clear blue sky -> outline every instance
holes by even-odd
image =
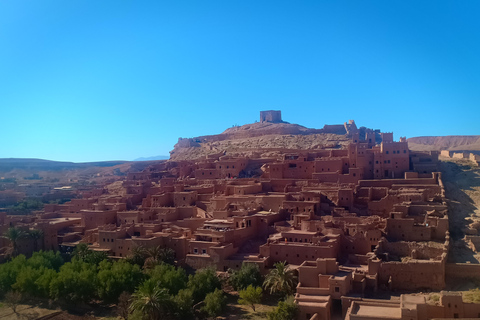
[[[258,119],[260,110],[281,109],[284,120],[315,128],[354,119],[357,124],[394,133],[395,139],[401,136],[480,134],[480,0],[446,1],[319,1],[208,1],[43,0],[39,1],[5,0],[0,2],[0,156],[74,161],[125,160],[156,155],[168,155],[178,138],[219,133],[232,125],[251,123]]]

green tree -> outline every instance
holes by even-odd
[[[221,288],[221,284],[220,280],[217,276],[215,270],[211,268],[205,268],[197,271],[194,275],[190,275],[188,280],[187,287],[192,290],[194,302],[197,303],[201,301],[205,298],[207,294]]]
[[[168,318],[172,303],[171,298],[166,289],[158,287],[152,281],[146,281],[138,288],[132,296],[132,301],[130,305],[130,312],[138,312],[143,315],[143,319],[154,320]]]
[[[4,237],[11,241],[12,247],[12,252],[13,256],[17,256],[18,254],[18,242],[19,240],[27,237],[27,233],[24,231],[16,227],[11,227],[5,232]]]
[[[3,293],[11,291],[13,286],[20,271],[26,264],[26,259],[24,255],[19,255],[7,263],[0,264],[0,293],[4,294]]]
[[[35,229],[33,229],[28,232],[28,236],[33,240],[34,251],[36,252],[38,249],[38,244],[39,240],[43,240],[44,234],[43,230]],[[42,247],[43,249],[43,244]]]
[[[193,319],[194,317],[193,310],[193,303],[194,305],[193,297],[193,293],[191,289],[181,289],[178,294],[174,296],[173,300],[175,307],[175,314],[176,318],[181,319]]]
[[[238,303],[243,305],[247,305],[251,306],[252,310],[255,311],[255,304],[257,304],[261,302],[262,294],[262,288],[260,287],[255,287],[251,285],[249,285],[246,289],[242,290],[239,291],[239,298]]]
[[[58,275],[58,273],[53,269],[45,269],[44,271],[38,278],[35,282],[36,285],[38,290],[36,294],[37,297],[50,297],[54,298],[51,294],[50,288],[52,283],[54,282]]]
[[[298,307],[294,302],[294,300],[293,296],[289,296],[284,300],[286,301],[279,301],[278,305],[275,309],[268,313],[267,312],[267,316],[268,320],[295,320],[298,309]]]
[[[130,264],[123,260],[112,262],[114,263],[104,260],[99,264],[97,277],[98,281],[98,297],[106,302],[116,302],[122,292],[127,291],[125,292],[133,293],[136,287],[141,283],[144,278],[144,275],[139,266]]]
[[[43,208],[44,204],[40,201],[36,199],[27,199],[23,201],[14,206],[10,209],[12,214],[18,214],[22,213],[25,214],[29,214],[34,210],[39,210]]]
[[[232,286],[235,290],[239,290],[247,288],[249,285],[258,286],[262,286],[263,280],[258,265],[249,263],[243,263],[241,268],[237,271],[233,271],[233,272],[230,276],[229,281]]]
[[[226,305],[226,298],[222,290],[218,289],[214,289],[216,290],[207,294],[204,300],[204,306],[200,309],[204,312],[210,317],[215,317],[219,316],[225,307]]]
[[[272,269],[266,277],[264,284],[264,288],[270,290],[270,294],[279,294],[284,296],[293,294],[297,283],[297,278],[293,270],[288,268],[286,262],[277,262],[275,265],[275,269]]]
[[[39,291],[38,286],[36,282],[42,275],[46,269],[42,267],[38,269],[33,268],[30,266],[25,266],[20,269],[19,273],[17,274],[16,281],[14,285],[12,285],[12,289],[31,296],[37,296]]]
[[[150,277],[150,279],[156,283],[159,287],[166,288],[170,294],[175,295],[182,289],[186,288],[187,281],[188,279],[185,270],[182,268],[177,268],[171,265],[165,264],[160,264],[153,269],[148,271],[147,273]]]
[[[64,300],[69,303],[79,302],[83,302],[87,303],[96,298],[97,286],[97,267],[93,264],[74,259],[72,262],[65,263],[61,268],[57,276],[53,280],[50,285],[51,296],[56,299]]]
[[[63,264],[64,264],[64,260],[59,252],[47,251],[39,251],[33,253],[31,257],[27,261],[27,265],[32,267],[38,269],[42,267],[58,271]]]

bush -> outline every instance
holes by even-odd
[[[239,295],[240,299],[238,300],[239,304],[245,305],[249,305],[252,309],[254,312],[255,310],[255,304],[257,304],[261,302],[262,294],[262,288],[260,287],[255,287],[251,285],[249,285],[246,289],[239,291]]]
[[[243,263],[241,269],[232,273],[229,279],[230,283],[235,290],[239,290],[247,288],[250,285],[257,287],[261,287],[263,283],[263,279],[258,266],[255,264],[247,263]]]
[[[215,270],[211,268],[199,270],[194,275],[190,275],[188,281],[187,288],[191,289],[192,291],[194,302],[197,303],[201,301],[205,298],[207,294],[221,288],[221,284],[220,280],[217,276]]]
[[[226,298],[224,295],[223,291],[218,289],[215,289],[215,291],[207,294],[204,301],[204,306],[200,309],[204,312],[207,313],[209,317],[215,317],[220,315],[224,308],[226,304]]]
[[[295,319],[298,308],[296,304],[294,302],[293,296],[290,296],[285,299],[285,301],[280,301],[275,309],[267,314],[267,316],[268,320],[291,320]]]

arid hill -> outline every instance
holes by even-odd
[[[471,135],[469,136],[432,136],[414,137],[407,139],[409,146],[410,150],[421,151],[442,150],[457,151],[480,151],[480,135]]]
[[[210,154],[227,153],[233,156],[250,156],[254,154],[258,156],[268,157],[276,155],[286,149],[290,150],[307,149],[342,148],[347,145],[349,138],[346,125],[326,125],[321,129],[312,129],[296,124],[292,124],[284,122],[279,123],[263,122],[257,122],[255,123],[232,127],[217,135],[203,136],[192,138],[180,138],[178,142],[170,153],[170,159],[175,160],[196,159]]]
[[[48,160],[38,159],[10,158],[0,158],[0,178],[14,178],[19,180],[26,179],[30,183],[48,182],[54,180],[60,183],[65,183],[77,180],[95,181],[101,183],[113,177],[121,178],[130,171],[141,171],[149,165],[159,161],[143,161],[139,162],[117,161],[88,162],[82,163],[52,161]]]

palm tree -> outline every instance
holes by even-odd
[[[175,252],[173,249],[169,248],[161,248],[158,256],[159,260],[165,263],[174,265],[173,264],[175,263]]]
[[[13,256],[19,255],[18,254],[18,241],[23,238],[27,237],[27,233],[20,229],[16,227],[11,227],[4,233],[4,238],[6,238],[10,240],[12,244],[13,250]]]
[[[164,319],[168,317],[168,308],[171,302],[167,289],[158,287],[154,281],[146,281],[143,285],[142,284],[132,296],[132,301],[129,308],[131,312],[139,312],[143,315],[143,319],[154,320]]]
[[[34,251],[37,251],[38,249],[38,241],[44,237],[44,233],[43,230],[35,229],[33,229],[29,231],[29,236],[32,240],[33,238]],[[43,249],[43,244],[42,247]]]
[[[127,259],[130,263],[140,265],[138,266],[143,267],[145,263],[146,256],[145,249],[143,246],[134,246],[131,250],[129,255],[128,255]]]
[[[144,249],[144,253],[146,257],[145,264],[145,268],[153,268],[157,265],[163,262],[170,264],[174,264],[175,256],[175,251],[169,248],[163,248],[160,246],[157,246]]]
[[[79,243],[75,248],[72,254],[73,257],[77,257],[80,260],[85,261],[90,254],[91,252],[88,246],[88,244],[84,243]]]
[[[265,289],[269,289],[271,294],[275,294],[288,295],[293,294],[297,283],[297,277],[295,274],[293,269],[288,269],[286,262],[277,262],[275,265],[275,269],[272,269],[266,277],[263,285]]]

